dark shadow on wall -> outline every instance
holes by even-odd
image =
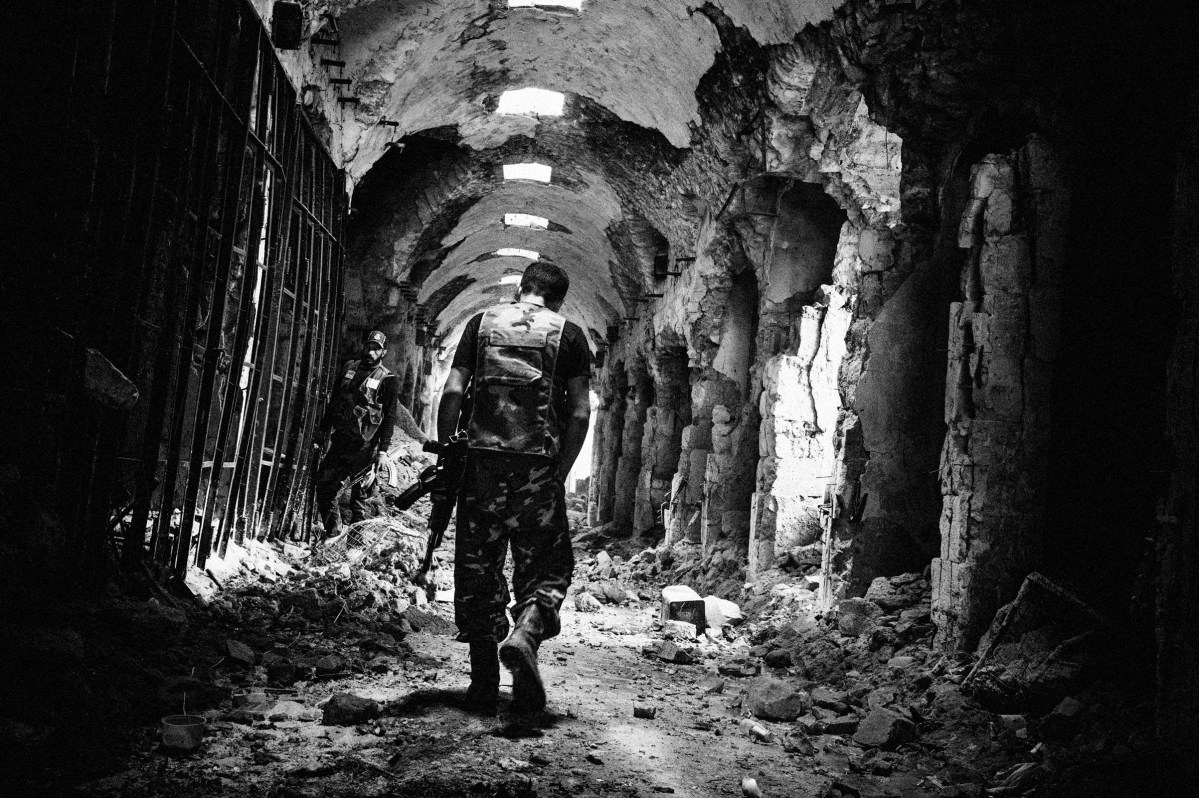
[[[1185,75],[1179,62],[1195,52],[1193,42],[1183,43],[1164,15],[1109,1],[1081,18],[1069,13],[1069,24],[1086,26],[1067,51],[1056,54],[1062,63],[1072,202],[1072,218],[1065,271],[1059,357],[1056,368],[1052,414],[1053,437],[1045,531],[1045,571],[1072,584],[1101,610],[1118,615],[1127,610],[1138,566],[1153,550],[1145,541],[1155,533],[1156,502],[1167,493],[1170,448],[1166,438],[1166,363],[1173,344],[1180,307],[1172,291],[1170,227],[1175,161],[1184,109],[1173,78]]]

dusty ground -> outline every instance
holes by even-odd
[[[167,756],[150,735],[127,772],[89,784],[81,792],[88,795],[238,796],[243,795],[628,795],[670,794],[693,797],[742,795],[742,777],[754,777],[765,795],[816,795],[830,780],[818,759],[793,757],[780,746],[753,742],[739,724],[739,710],[727,694],[704,694],[728,683],[703,665],[672,665],[641,656],[657,613],[651,607],[605,607],[598,613],[581,613],[567,606],[561,636],[545,644],[541,660],[551,700],[547,712],[529,719],[510,715],[505,705],[496,719],[481,719],[448,706],[443,698],[467,685],[466,647],[443,636],[420,633],[407,636],[413,652],[396,671],[377,676],[328,679],[280,696],[314,706],[336,692],[347,691],[386,704],[384,717],[353,727],[323,726],[317,721],[265,721],[251,725],[216,720],[198,753]],[[634,718],[635,703],[657,708],[654,719]],[[506,700],[511,685],[505,672],[502,693]]]
[[[741,553],[725,546],[705,554],[691,543],[653,549],[576,526],[577,565],[560,636],[544,645],[541,660],[550,698],[548,711],[530,718],[509,713],[507,673],[499,717],[472,717],[451,705],[469,681],[465,645],[453,641],[450,540],[433,580],[439,599],[425,606],[425,591],[410,584],[424,546],[423,515],[395,514],[363,530],[360,546],[326,557],[289,545],[260,546],[236,574],[211,574],[220,590],[182,602],[153,584],[113,583],[105,600],[5,608],[0,643],[9,678],[0,679],[0,770],[21,795],[112,797],[286,796],[731,796],[760,794],[741,783],[753,778],[761,795],[806,798],[1044,796],[1081,798],[1192,793],[1160,788],[1163,763],[1153,755],[1151,697],[1128,691],[1129,673],[1083,679],[1081,669],[1043,683],[1054,690],[1016,707],[1012,694],[970,687],[973,656],[947,657],[931,650],[927,579],[916,573],[877,580],[865,598],[842,601],[834,613],[815,610],[812,553],[799,551],[769,577],[745,584]],[[658,623],[661,587],[674,582],[737,600],[745,616],[691,641],[695,631]],[[204,714],[208,731],[199,750],[183,754],[163,748],[156,719],[184,711]],[[347,695],[361,702],[358,716],[336,717]],[[1018,655],[998,676],[1023,672]]]

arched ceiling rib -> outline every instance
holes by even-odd
[[[421,287],[418,301],[424,301],[442,286],[462,275],[477,277],[477,282],[465,288],[462,298],[465,302],[495,284],[508,269],[522,270],[528,261],[522,258],[488,258],[497,250],[510,247],[538,251],[543,259],[555,262],[568,271],[572,284],[567,301],[578,310],[580,325],[601,328],[606,326],[610,308],[620,303],[608,264],[616,258],[605,231],[608,225],[620,216],[620,205],[611,189],[574,192],[561,187],[526,183],[508,183],[482,199],[463,214],[454,230],[440,242],[450,252]],[[504,212],[520,212],[543,216],[571,232],[562,232],[505,226],[502,221]],[[479,295],[478,302],[484,307],[487,302]]]
[[[319,67],[319,52],[310,71],[313,85],[326,85],[329,77],[349,78],[352,88],[322,94],[329,139],[354,182],[360,181],[386,151],[386,144],[432,130],[458,145],[440,157],[448,166],[405,181],[404,211],[378,221],[361,249],[386,284],[413,285],[440,335],[454,337],[472,312],[510,296],[513,288],[498,281],[507,273],[524,269],[523,258],[492,257],[497,249],[530,249],[563,266],[573,279],[565,310],[590,331],[605,329],[650,286],[653,242],[691,231],[742,167],[727,143],[743,137],[759,95],[756,89],[743,90],[735,63],[751,64],[762,46],[790,42],[806,24],[827,21],[844,0],[672,0],[632,3],[616,0],[587,0],[581,13],[528,8],[508,10],[503,0],[329,0],[312,8],[335,18],[339,47],[328,55],[346,66]],[[534,86],[564,93],[568,103],[560,119],[495,114],[502,91]],[[552,184],[501,180],[500,165],[536,159],[555,170]],[[504,213],[529,213],[551,220],[549,231],[503,226]],[[714,111],[728,114],[729,127],[710,142],[694,134]],[[677,188],[658,175],[677,168],[689,151]],[[337,93],[352,94],[356,103],[337,103]]]
[[[351,179],[361,179],[397,132],[377,124],[380,118],[399,121],[399,136],[434,127],[456,125],[465,144],[478,150],[497,146],[515,135],[535,135],[538,119],[492,114],[496,99],[503,90],[535,86],[592,100],[620,118],[661,133],[677,148],[691,143],[690,127],[700,122],[695,89],[722,47],[718,31],[703,10],[710,4],[764,45],[790,41],[806,24],[827,21],[842,0],[747,0],[656,0],[651,3],[628,3],[617,0],[589,0],[581,13],[562,13],[531,8],[507,9],[503,0],[345,0],[324,4],[336,16],[341,45],[336,58],[347,63],[337,76],[353,79],[358,105],[342,109],[330,98],[329,120]]]

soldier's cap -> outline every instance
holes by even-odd
[[[386,348],[386,337],[383,332],[376,330],[369,333],[366,340],[366,344],[376,343],[381,347]]]

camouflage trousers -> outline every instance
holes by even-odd
[[[372,445],[335,439],[329,451],[323,459],[315,479],[315,489],[318,512],[327,536],[334,534],[341,520],[341,513],[338,500],[343,482],[371,465],[375,454],[375,449]],[[351,524],[373,516],[372,500],[379,494],[377,480],[364,488],[360,481],[350,488]]]
[[[556,479],[556,466],[543,457],[471,452],[458,500],[455,551],[455,611],[459,642],[502,641],[511,629],[506,611],[511,595],[503,570],[507,549],[511,542],[514,566],[513,585],[516,600],[511,614],[516,618],[527,605],[538,605],[547,639],[560,632],[559,611],[572,577],[574,558],[566,520],[564,486]]]

